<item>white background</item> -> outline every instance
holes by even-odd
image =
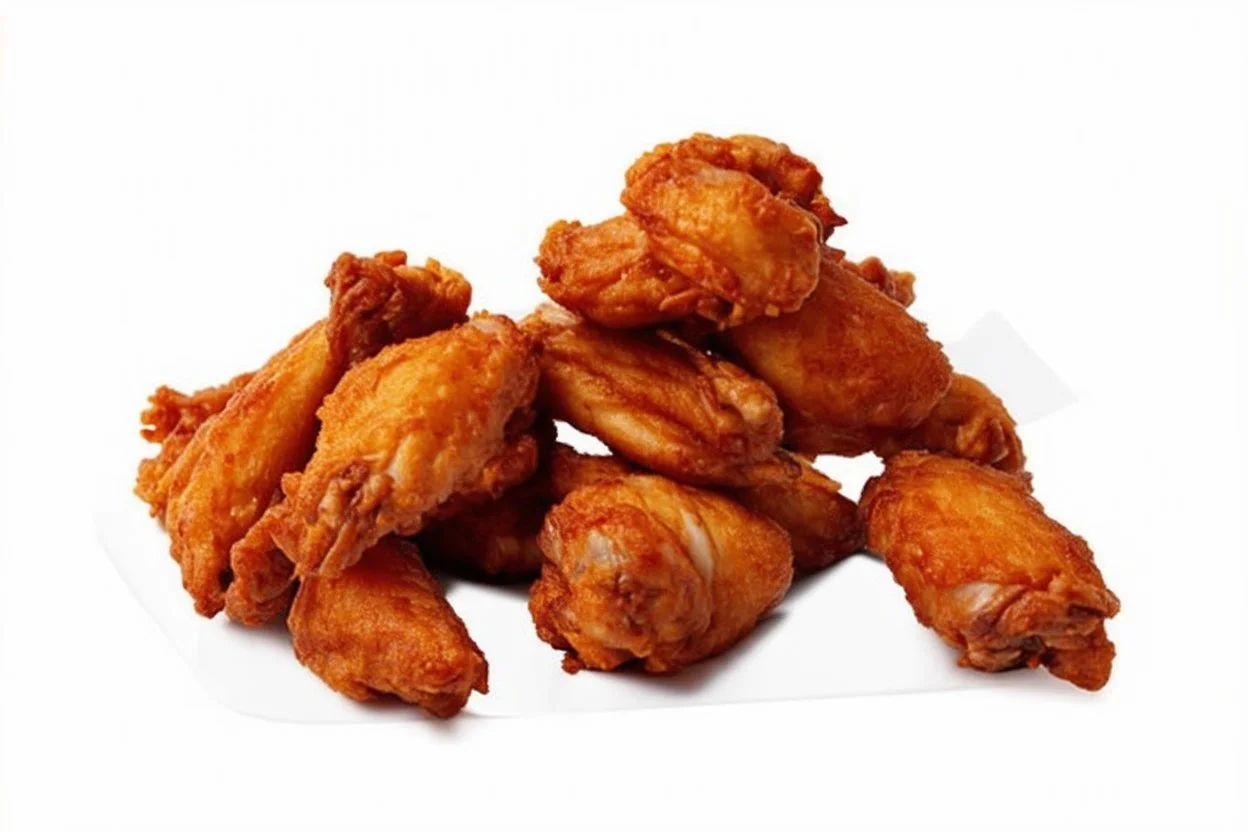
[[[1245,619],[1243,327],[1248,134],[1245,15],[1236,5],[798,5],[774,1],[755,4],[399,7],[6,8],[0,35],[0,824],[17,828],[232,829],[505,827],[911,825],[957,828],[1228,827],[1245,819]],[[1124,610],[1109,628],[1121,651],[1110,686],[1095,696],[1038,680],[981,691],[526,719],[313,727],[246,719],[213,702],[99,552],[92,523],[100,461],[133,431],[145,391],[161,381],[194,388],[254,365],[324,307],[320,278],[338,251],[402,247],[467,272],[481,305],[510,309],[536,301],[534,254],[545,225],[559,217],[597,221],[615,212],[624,168],[644,148],[694,131],[766,133],[820,163],[833,204],[851,220],[835,242],[919,273],[917,314],[950,341],[987,310],[999,309],[1079,395],[1079,404],[1024,431],[1038,495],[1056,517],[1089,539]]]

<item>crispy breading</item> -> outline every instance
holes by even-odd
[[[566,653],[563,667],[571,673],[583,667],[608,671],[636,660],[646,672],[669,673],[726,650],[742,638],[782,599],[792,581],[793,563],[787,534],[778,526],[724,496],[684,486],[658,476],[634,475],[576,489],[548,514],[538,541],[545,558],[540,579],[531,588],[530,609],[540,638]]]
[[[762,171],[747,161],[758,154],[748,150],[740,154],[748,159],[743,164],[732,151],[702,153],[693,142],[661,145],[637,161],[628,171],[621,201],[647,234],[654,258],[704,290],[731,303],[731,312],[720,323],[726,327],[756,318],[796,311],[814,288],[818,278],[820,245],[824,233],[818,218],[771,188],[777,181],[758,178]],[[707,141],[733,143],[704,136]]]
[[[934,629],[946,642],[962,652],[958,664],[987,671],[1044,665],[1054,674],[1090,691],[1101,688],[1108,680],[1115,648],[1105,635],[1104,621],[1118,613],[1119,600],[1108,590],[1086,542],[1049,517],[1020,478],[962,459],[906,450],[888,459],[884,473],[867,483],[861,507],[868,528],[868,547],[882,555],[921,623]]]
[[[698,286],[657,259],[651,250],[648,236],[635,219],[627,214],[594,225],[583,226],[578,222],[558,221],[547,230],[536,259],[541,270],[540,287],[553,300],[604,327],[631,329],[676,321],[694,314],[712,321],[726,318],[730,312],[730,304]]]
[[[168,481],[165,476],[185,450],[197,430],[209,419],[221,411],[232,396],[250,380],[252,373],[243,373],[222,385],[202,389],[188,395],[167,386],[161,386],[148,399],[150,406],[141,414],[142,438],[160,445],[158,456],[140,461],[135,493],[149,505],[151,516],[163,518],[167,501]]]
[[[529,408],[537,389],[538,370],[532,342],[506,317],[481,313],[457,328],[388,347],[348,372],[318,411],[322,425],[314,453],[293,493],[287,492],[286,528],[276,539],[293,544],[285,552],[296,562],[298,575],[337,575],[357,560],[364,550],[387,534],[415,535],[439,507],[458,493],[474,486],[483,467],[505,449],[507,427],[517,412]]]
[[[1023,473],[1025,457],[1015,422],[1000,399],[983,383],[969,376],[954,372],[950,386],[942,399],[924,421],[911,430],[886,438],[876,449],[877,453],[886,458],[904,449],[924,450],[943,453],[991,466],[1008,473]]]
[[[732,489],[725,492],[746,507],[774,521],[790,535],[795,569],[802,574],[825,568],[862,549],[865,543],[865,528],[859,517],[857,505],[842,493],[840,484],[818,471],[806,460],[794,457],[801,470],[800,478],[791,481],[781,480],[746,488]]]
[[[798,451],[853,456],[869,450],[888,436],[915,427],[930,413],[949,386],[952,370],[939,344],[928,337],[925,326],[910,316],[903,307],[839,264],[832,256],[825,256],[818,287],[798,312],[776,318],[764,319],[725,331],[722,336],[726,350],[774,390],[785,410],[785,444]]]
[[[419,550],[413,545],[388,536],[368,549],[357,563],[338,577],[308,576],[302,580],[287,620],[296,657],[331,687],[355,700],[367,700],[389,693],[445,719],[461,711],[472,691],[487,693],[488,662],[420,560]]]
[[[904,307],[909,307],[915,300],[914,284],[915,276],[912,272],[889,270],[878,257],[871,256],[859,262],[844,259],[840,261],[842,267],[877,287],[883,293]]]
[[[457,505],[449,512],[444,509],[420,536],[420,544],[430,561],[476,578],[494,581],[520,581],[536,577],[543,559],[536,540],[546,514],[551,507],[576,488],[622,477],[634,471],[632,466],[616,457],[581,454],[565,444],[555,443],[546,453],[533,477],[507,491],[493,501],[482,505],[473,503]]]
[[[797,476],[797,472],[775,456],[784,421],[774,394],[766,385],[726,361],[706,355],[666,332],[620,332],[603,329],[559,308],[547,304],[523,320],[522,327],[541,343],[541,401],[551,415],[599,438],[615,452],[634,463],[679,480],[696,484],[744,485],[775,476]]]
[[[212,616],[222,609],[233,574],[229,552],[273,501],[283,474],[300,469],[311,454],[318,426],[316,410],[350,364],[389,339],[449,325],[464,317],[471,289],[459,275],[417,269],[399,270],[404,259],[402,252],[390,252],[371,259],[345,254],[338,258],[325,282],[331,289],[330,316],[304,331],[249,378],[226,402],[217,415],[205,421],[187,442],[185,448],[154,490],[166,496],[163,520],[170,533],[172,554],[182,567],[183,581],[201,615]],[[244,563],[257,566],[262,560],[253,548]],[[269,563],[265,573],[283,569],[280,563]]]

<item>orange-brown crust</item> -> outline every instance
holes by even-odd
[[[547,230],[536,259],[542,274],[538,284],[550,298],[601,326],[627,329],[644,327],[675,321],[695,314],[714,321],[729,315],[729,305],[654,258],[648,236],[633,217],[624,215],[590,226],[576,222],[558,221]]]
[[[792,554],[786,533],[778,526],[721,495],[686,487],[657,476],[634,475],[576,489],[548,514],[538,541],[545,556],[541,576],[531,589],[530,609],[540,638],[569,654],[564,668],[610,670],[636,660],[646,672],[669,673],[719,653],[736,643],[785,595],[792,579]]]
[[[647,234],[655,258],[703,289],[733,304],[726,325],[797,310],[813,289],[818,276],[820,225],[811,214],[773,195],[764,184],[746,173],[723,169],[695,158],[660,154],[631,180],[620,199]]]
[[[815,216],[821,227],[821,238],[826,239],[835,228],[847,222],[834,211],[821,189],[823,179],[816,166],[809,160],[792,152],[787,145],[759,136],[743,135],[721,138],[698,132],[687,139],[669,144],[662,144],[640,158],[626,173],[626,183],[630,185],[644,176],[651,166],[666,156],[698,159],[719,168],[745,173],[761,182],[776,197],[791,202]]]
[[[827,256],[817,288],[798,312],[777,318],[760,320],[723,332],[724,345],[744,366],[774,389],[785,410],[785,443],[797,451],[853,456],[868,451],[891,434],[917,426],[931,411],[948,388],[953,371],[939,344],[928,337],[925,326],[910,316],[904,308]]]
[[[182,567],[183,581],[201,615],[213,616],[223,608],[228,586],[236,576],[229,553],[274,500],[282,475],[300,469],[311,455],[318,427],[317,408],[351,363],[365,358],[389,340],[451,325],[464,317],[470,293],[466,282],[457,274],[405,269],[403,252],[386,252],[374,258],[339,257],[327,279],[332,296],[330,315],[303,332],[242,384],[217,414],[197,429],[153,492],[165,496],[164,520],[170,534],[172,554]],[[272,549],[266,564],[260,548],[248,548],[249,556],[239,564],[261,569],[266,577],[285,568],[280,557]]]
[[[541,401],[551,415],[599,438],[617,453],[634,463],[679,480],[697,484],[747,484],[763,477],[796,475],[774,459],[782,431],[782,415],[772,390],[731,363],[706,355],[666,332],[626,333],[602,329],[554,306],[543,306],[521,323],[541,344]]]
[[[417,547],[394,538],[385,538],[369,549],[352,568],[335,578],[311,576],[302,580],[287,620],[297,658],[331,687],[355,700],[367,700],[389,693],[445,719],[461,711],[472,691],[488,692],[488,666],[484,656],[421,561]]]
[[[845,269],[867,281],[893,300],[905,307],[909,307],[915,300],[914,284],[915,276],[912,272],[889,270],[878,257],[871,256],[857,263],[844,258],[840,262]]]
[[[337,575],[350,566],[368,547],[389,533],[418,534],[436,509],[456,494],[476,486],[483,467],[506,448],[508,425],[517,412],[529,408],[537,387],[538,370],[532,342],[506,317],[481,313],[457,328],[392,346],[348,372],[319,410],[322,425],[314,453],[294,493],[286,493],[290,504],[284,537],[297,543],[287,551],[301,574]]]
[[[582,454],[562,443],[554,443],[545,454],[535,476],[503,493],[492,502],[468,508],[462,504],[439,512],[439,517],[420,535],[420,544],[428,559],[474,578],[491,581],[518,581],[532,579],[540,571],[542,555],[536,539],[546,514],[553,505],[577,488],[619,478],[633,472],[633,467],[619,458]]]
[[[840,492],[840,484],[818,471],[805,460],[797,459],[802,475],[793,481],[780,480],[751,487],[731,490],[727,493],[744,506],[772,520],[788,533],[792,544],[795,569],[802,574],[825,568],[860,550],[865,545],[866,533],[855,503]]]
[[[1022,479],[963,459],[906,450],[888,459],[884,473],[868,482],[860,505],[868,528],[868,547],[882,555],[922,624],[933,628],[946,642],[962,651],[959,664],[989,671],[1044,664],[1053,673],[1089,690],[1099,689],[1108,680],[1114,649],[1104,634],[1104,620],[1118,613],[1119,600],[1107,589],[1086,542],[1047,516]]]
[[[232,396],[251,379],[253,373],[244,373],[219,386],[202,389],[188,395],[163,385],[148,398],[149,406],[141,415],[142,428],[141,435],[146,441],[160,444],[160,450],[156,457],[140,460],[135,494],[149,504],[150,514],[163,520],[167,500],[167,481],[165,476],[185,450],[195,433],[207,420],[221,411]]]
[[[924,421],[911,430],[887,438],[875,449],[879,455],[886,458],[906,449],[924,450],[948,454],[993,467],[1008,473],[1020,474],[1024,471],[1025,457],[1015,422],[1001,400],[983,383],[966,375],[954,373],[950,386],[942,399]]]

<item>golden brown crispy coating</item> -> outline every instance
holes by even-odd
[[[410,266],[404,251],[389,251],[365,259],[344,253],[335,262],[325,284],[332,289],[333,303],[327,333],[334,355],[344,357],[349,367],[375,355],[387,345],[430,334],[466,320],[471,298],[471,286],[462,274],[446,267],[434,259],[428,259],[424,267]]]
[[[727,318],[731,306],[661,263],[651,252],[648,236],[632,216],[624,215],[590,226],[583,226],[578,222],[558,221],[548,229],[536,259],[543,274],[538,283],[549,297],[597,324],[610,328],[638,328],[675,321],[695,314],[713,321]]]
[[[217,416],[204,423],[168,474],[165,522],[171,538],[171,552],[182,568],[184,586],[194,599],[197,612],[212,617],[224,606],[224,594],[232,578],[228,552],[267,508],[284,473],[299,468],[310,455],[316,434],[316,409],[340,374],[330,355],[324,322],[312,326],[266,363]]]
[[[933,628],[950,645],[962,651],[959,665],[990,671],[1043,664],[1054,674],[1088,690],[1100,689],[1108,680],[1115,649],[1105,636],[1104,620],[1118,613],[1119,600],[1107,589],[1086,542],[1047,516],[1021,479],[965,460],[907,450],[888,459],[884,474],[867,482],[861,507],[868,529],[868,547],[882,555],[922,624]]]
[[[357,560],[364,550],[387,534],[416,535],[434,511],[454,495],[475,485],[483,467],[507,448],[507,427],[516,414],[528,408],[536,391],[538,372],[533,343],[504,316],[479,314],[457,328],[389,347],[349,371],[320,408],[321,430],[312,456],[294,493],[288,493],[287,529],[278,536],[278,543],[294,542],[285,552],[295,561],[299,575],[337,575]]]
[[[167,496],[163,519],[170,533],[172,554],[182,567],[183,581],[201,615],[212,616],[223,607],[225,593],[234,576],[229,549],[240,540],[271,503],[283,474],[299,469],[310,456],[317,429],[316,409],[350,364],[389,339],[449,325],[464,318],[471,290],[461,276],[417,269],[398,271],[405,255],[391,251],[376,258],[338,257],[326,281],[332,292],[330,316],[306,330],[262,367],[191,437],[183,452],[156,487],[155,493]],[[285,568],[272,549],[262,577]],[[255,547],[240,564],[258,568],[265,562]]]
[[[915,277],[913,273],[887,269],[878,257],[869,257],[864,260],[856,263],[847,259],[840,260],[841,265],[847,270],[875,286],[886,295],[904,307],[909,307],[915,299],[914,285]]]
[[[287,619],[297,659],[324,680],[332,688],[356,700],[369,700],[380,694],[392,694],[445,719],[461,711],[472,690],[487,693],[488,665],[483,655],[421,561],[416,546],[388,536],[370,548],[352,568],[335,578],[314,576],[303,578]]]
[[[645,173],[650,166],[667,155],[698,159],[723,169],[743,172],[762,182],[772,193],[781,199],[792,202],[815,216],[822,228],[821,239],[826,239],[835,228],[846,223],[845,219],[836,214],[822,190],[822,176],[812,162],[794,153],[785,145],[760,136],[740,135],[724,138],[698,133],[687,139],[670,144],[660,145],[637,161],[626,174],[626,182],[630,184]]]
[[[637,659],[648,673],[669,673],[726,650],[753,629],[757,622],[783,598],[793,578],[792,554],[786,533],[777,526],[724,496],[683,486],[657,476],[635,475],[575,490],[548,514],[538,541],[545,556],[541,576],[531,589],[530,609],[540,638],[566,653],[563,667],[571,673],[582,667],[608,671]]]
[[[759,317],[796,311],[816,285],[822,229],[819,220],[793,202],[773,192],[750,165],[737,165],[731,153],[714,154],[686,151],[688,144],[662,145],[641,158],[629,169],[621,201],[648,235],[653,257],[706,291],[732,304],[730,315],[720,322],[727,327]]]
[[[275,496],[275,502],[230,549],[230,567],[233,577],[225,593],[224,610],[232,621],[251,627],[260,627],[283,614],[289,607],[295,591],[294,565],[274,540],[274,534],[281,534],[285,526],[286,505],[280,493]],[[300,473],[287,473],[282,480],[284,486],[295,490]]]
[[[584,455],[561,442],[550,447],[533,477],[507,491],[492,502],[479,506],[456,505],[449,513],[445,508],[419,538],[422,549],[430,560],[476,578],[494,581],[520,581],[536,577],[543,559],[536,540],[546,514],[552,506],[576,488],[625,476],[635,470],[629,464],[615,457]]]
[[[949,386],[952,370],[939,344],[927,336],[925,326],[910,316],[904,308],[836,262],[826,255],[818,287],[798,312],[777,318],[760,320],[722,333],[727,350],[775,391],[785,410],[785,443],[797,451],[853,456],[869,450],[889,435],[915,427],[931,412]]]
[[[145,426],[140,433],[145,440],[161,445],[157,457],[140,460],[135,493],[149,505],[151,515],[163,518],[166,506],[168,481],[165,476],[185,450],[194,434],[207,420],[221,411],[232,396],[248,382],[253,374],[244,373],[219,386],[202,389],[188,395],[166,386],[159,387],[149,399],[150,407],[141,414],[141,421]]]
[[[698,484],[744,485],[771,476],[797,476],[774,456],[781,436],[783,418],[774,394],[766,385],[726,361],[708,356],[665,332],[621,332],[602,329],[560,308],[544,305],[522,322],[522,327],[541,343],[541,400],[551,415],[599,438],[615,452],[644,467],[682,481]]]
[[[746,507],[772,520],[789,534],[793,551],[795,569],[802,574],[825,568],[860,550],[864,546],[866,534],[855,503],[840,492],[841,485],[820,472],[804,459],[796,458],[801,470],[801,477],[792,481],[778,481],[748,488],[732,489],[728,494]]]
[[[930,415],[912,430],[887,438],[875,451],[886,458],[904,449],[924,450],[943,453],[991,466],[1008,473],[1023,473],[1025,458],[1015,423],[1001,400],[983,383],[966,375],[954,373],[949,389]]]

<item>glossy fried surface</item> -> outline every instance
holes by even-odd
[[[287,618],[296,657],[332,688],[358,701],[390,693],[446,719],[460,711],[473,690],[486,694],[488,669],[484,656],[421,561],[417,547],[390,536],[371,547],[357,563],[338,577],[304,577]]]
[[[212,616],[222,609],[226,590],[233,579],[229,553],[272,502],[283,474],[298,470],[310,457],[318,426],[316,410],[350,364],[389,339],[449,325],[463,318],[471,291],[463,277],[421,270],[398,271],[405,257],[401,252],[389,252],[370,259],[344,254],[336,260],[325,283],[331,288],[330,316],[299,335],[231,395],[217,415],[203,422],[154,490],[166,498],[163,520],[170,534],[172,554],[182,567],[183,581],[201,615]],[[282,569],[281,563],[269,563],[269,571]],[[261,558],[254,553],[247,563],[258,564]]]
[[[687,139],[668,144],[662,144],[640,158],[626,173],[626,183],[630,185],[645,174],[650,166],[669,156],[701,160],[722,169],[742,172],[758,180],[774,195],[783,200],[790,201],[813,215],[821,225],[821,238],[826,239],[836,227],[845,224],[845,219],[836,214],[822,190],[822,176],[811,161],[792,152],[787,145],[759,136],[743,135],[721,138],[698,132]]]
[[[629,169],[621,201],[647,234],[654,258],[702,289],[732,304],[730,313],[721,323],[727,327],[759,317],[796,311],[815,286],[819,269],[819,251],[824,229],[814,215],[771,189],[780,182],[780,172],[752,163],[763,156],[754,145],[767,141],[752,137],[738,149],[731,140],[697,137],[690,141],[660,146],[640,159]],[[704,152],[704,145],[716,145],[712,152]]]
[[[888,269],[878,257],[869,257],[857,263],[847,259],[840,260],[842,267],[870,283],[890,298],[905,307],[909,307],[915,299],[914,285],[915,277],[913,273]]]
[[[767,386],[730,363],[704,354],[665,332],[618,332],[600,328],[556,307],[546,305],[524,319],[521,326],[541,343],[541,401],[553,416],[599,438],[616,453],[639,465],[689,483],[746,484],[771,475],[792,476],[773,458],[781,437],[783,418],[774,394]]]
[[[194,600],[197,612],[212,617],[223,608],[225,592],[232,578],[228,552],[267,508],[284,473],[298,469],[310,455],[316,435],[316,410],[339,376],[338,364],[331,358],[323,321],[300,334],[291,344],[267,362],[214,419],[209,419],[194,436],[168,475],[168,500],[164,520],[171,539],[171,553],[182,567],[183,584]]]
[[[716,321],[729,315],[729,305],[659,261],[652,253],[648,236],[635,219],[627,214],[585,227],[579,222],[558,221],[547,230],[537,258],[542,275],[539,285],[550,298],[599,325],[610,328],[638,328],[676,321],[694,314]]]
[[[472,294],[471,286],[462,274],[446,267],[434,259],[428,259],[423,267],[408,265],[406,253],[391,250],[367,259],[344,253],[337,259],[326,281],[333,294],[333,306],[327,328],[327,336],[335,355],[345,358],[349,367],[371,357],[390,344],[436,332],[466,320]]]
[[[969,376],[954,373],[948,391],[924,421],[911,430],[886,439],[876,450],[884,458],[906,449],[934,451],[966,459],[1010,473],[1023,473],[1025,457],[1015,422],[1000,399],[983,383]]]
[[[865,528],[858,514],[858,506],[842,493],[840,484],[817,470],[806,460],[795,458],[801,472],[800,477],[792,481],[780,480],[748,488],[732,489],[727,493],[744,506],[772,520],[790,535],[795,569],[802,574],[825,568],[862,549],[866,538]]]
[[[347,373],[319,410],[322,425],[315,452],[298,483],[297,491],[285,494],[290,505],[282,537],[294,544],[287,551],[301,575],[337,575],[357,560],[364,550],[389,533],[416,535],[437,508],[458,493],[476,486],[483,467],[506,449],[510,420],[530,406],[537,387],[538,370],[532,342],[504,316],[478,314],[466,325],[389,347]]]
[[[763,319],[723,332],[724,347],[745,366],[774,390],[785,410],[785,444],[798,451],[853,456],[864,452],[892,434],[915,427],[932,411],[949,386],[952,370],[939,344],[927,336],[926,327],[874,286],[845,269],[830,256],[825,256],[819,285],[798,312],[776,318]]]
[[[428,559],[476,578],[494,581],[518,581],[534,578],[541,568],[542,556],[536,539],[548,510],[570,492],[582,486],[619,478],[633,472],[632,466],[615,457],[582,454],[560,442],[547,447],[535,475],[484,505],[456,506],[449,516],[441,516],[420,535],[420,544]]]
[[[140,431],[143,439],[160,445],[158,456],[140,461],[135,493],[149,504],[151,516],[163,517],[166,508],[168,481],[165,476],[185,450],[194,434],[208,419],[221,411],[232,396],[250,380],[252,373],[244,373],[219,386],[202,389],[188,395],[167,386],[161,386],[149,398],[149,406],[140,416],[145,427]]]
[[[787,536],[778,526],[721,495],[683,486],[658,476],[635,475],[577,489],[548,514],[538,541],[545,557],[541,576],[531,589],[530,609],[540,638],[566,653],[563,667],[571,672],[584,667],[608,671],[635,660],[648,673],[669,673],[724,651],[745,636],[783,597],[792,581],[792,554]]]
[[[907,450],[888,459],[884,473],[867,483],[861,507],[868,527],[868,547],[882,555],[922,624],[932,628],[950,645],[962,651],[958,664],[988,671],[1043,665],[1057,676],[1089,690],[1100,689],[1108,680],[1115,648],[1105,635],[1104,620],[1117,614],[1120,602],[1107,588],[1086,542],[1047,516],[1021,479],[965,460]]]

